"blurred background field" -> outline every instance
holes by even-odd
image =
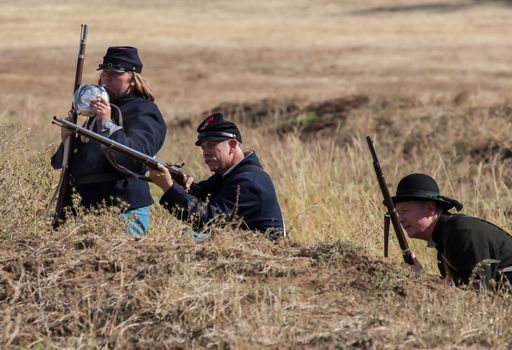
[[[267,296],[256,300],[283,319],[253,319],[252,297],[238,299],[244,312],[231,311],[214,327],[219,315],[212,311],[200,326],[210,331],[192,336],[199,314],[181,320],[174,340],[163,341],[168,347],[221,346],[220,335],[228,333],[226,347],[352,346],[366,348],[400,347],[480,347],[505,348],[510,345],[510,302],[448,290],[431,280],[413,282],[421,298],[402,297],[396,283],[384,283],[407,273],[399,268],[400,256],[396,242],[391,242],[390,276],[383,272],[363,288],[356,289],[361,262],[329,266],[316,253],[308,255],[313,261],[285,272],[268,262],[280,255],[286,261],[305,257],[293,250],[317,249],[326,243],[336,252],[338,239],[354,245],[380,267],[382,254],[382,218],[384,209],[364,137],[372,135],[392,193],[401,177],[412,172],[424,172],[436,177],[444,194],[462,200],[467,214],[482,217],[512,231],[511,154],[512,82],[512,7],[509,1],[394,1],[390,0],[360,1],[199,1],[57,1],[3,0],[0,5],[0,144],[2,212],[3,272],[0,302],[8,306],[3,315],[5,344],[24,347],[35,341],[73,347],[107,347],[105,338],[117,336],[112,346],[135,345],[119,333],[124,321],[142,334],[149,328],[140,319],[144,313],[127,301],[124,318],[87,318],[89,323],[75,319],[74,328],[51,333],[48,319],[37,315],[31,338],[29,317],[16,310],[16,302],[42,310],[41,301],[22,299],[21,290],[42,290],[34,282],[51,278],[23,265],[31,257],[39,264],[48,250],[37,248],[46,241],[67,242],[77,235],[101,243],[108,253],[101,253],[94,244],[46,265],[56,276],[62,262],[75,259],[87,250],[91,260],[97,252],[106,261],[123,262],[133,251],[112,254],[115,244],[133,245],[112,213],[104,213],[99,220],[84,214],[56,235],[49,230],[45,210],[60,174],[50,169],[48,160],[59,141],[59,129],[49,123],[53,115],[65,115],[70,105],[81,22],[90,25],[83,82],[96,82],[99,73],[95,71],[108,45],[138,46],[146,77],[156,92],[157,102],[167,122],[169,133],[158,158],[186,163],[185,171],[200,179],[209,175],[194,142],[196,125],[208,111],[219,110],[240,123],[246,148],[254,148],[273,178],[292,242],[280,248],[259,248],[241,233],[225,232],[238,237],[231,242],[219,238],[207,243],[204,257],[194,253],[197,249],[178,234],[181,225],[156,205],[153,209],[153,227],[138,252],[146,257],[146,245],[160,243],[178,255],[167,254],[165,258],[183,265],[172,272],[173,280],[152,285],[159,299],[165,289],[187,284],[183,271],[203,262],[195,273],[198,295],[204,292],[201,278],[220,289],[202,305],[208,314],[210,306],[246,288],[246,282],[275,294],[275,279],[288,297],[287,283],[300,285],[302,276],[317,274],[320,281],[352,275],[356,284],[337,285],[324,292],[325,333],[308,317],[295,333],[290,328],[290,317],[297,326],[303,318],[292,312],[312,294],[320,293],[318,287],[297,291],[297,300]],[[258,255],[264,265],[227,269],[229,284],[207,269],[209,254],[226,259],[229,266]],[[235,317],[248,335],[265,321],[274,324],[274,341],[258,343],[257,335],[243,343],[231,326]],[[409,242],[431,277],[437,273],[434,254],[423,242]],[[453,307],[443,303],[426,310],[419,306],[446,297],[456,298],[459,308],[448,320],[442,309]],[[351,296],[368,302],[349,312],[341,305],[332,309],[334,300]],[[340,314],[361,317],[359,333],[343,326]],[[123,268],[101,269],[116,286],[118,273],[134,272],[129,262]],[[175,327],[171,319],[158,318],[153,310],[148,324]],[[400,319],[400,308],[420,311],[411,317],[419,327]],[[93,343],[79,342],[86,329],[92,335]],[[180,303],[187,293],[168,297],[171,303]],[[372,288],[382,288],[382,300],[371,296]],[[96,294],[97,305],[114,299]],[[309,344],[302,336],[309,333],[318,336]],[[81,312],[96,310],[92,305],[78,307]],[[264,267],[268,278],[254,279]],[[151,188],[157,202],[161,191]],[[177,244],[186,250],[180,259]],[[321,299],[307,307],[321,307]],[[388,331],[388,335],[379,334],[378,326]],[[289,305],[278,305],[277,300],[287,300]],[[383,300],[390,304],[379,311]],[[476,314],[475,322],[464,323]]]

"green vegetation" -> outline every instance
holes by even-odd
[[[304,113],[297,116],[294,122],[298,125],[300,126],[304,126],[309,124],[319,119],[319,117],[317,114],[309,112],[310,113]]]

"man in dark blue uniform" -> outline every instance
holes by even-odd
[[[120,143],[148,155],[155,155],[163,144],[166,133],[166,126],[162,116],[154,100],[154,96],[147,82],[141,75],[143,66],[135,47],[109,47],[99,68],[101,72],[99,82],[108,92],[112,106],[101,97],[91,102],[91,108],[95,113],[95,117],[89,118],[85,125],[89,129]],[[133,175],[143,175],[146,171],[145,165],[119,153],[105,153],[103,146],[95,142],[89,142],[77,136],[73,141],[70,172],[73,186],[81,197],[81,205],[87,207],[95,206],[100,204],[113,206],[125,203],[129,208],[121,215],[129,220],[129,231],[134,234],[144,234],[149,226],[149,206],[153,203],[148,183]],[[52,158],[52,165],[56,170],[62,166],[63,148],[62,144]],[[63,127],[61,134],[62,141],[71,136],[71,132]]]
[[[244,153],[241,147],[242,137],[236,125],[232,122],[223,119],[223,114],[217,113],[206,118],[197,128],[198,138],[195,144],[201,147],[205,163],[214,174],[206,180],[199,182],[195,190],[190,190],[191,178],[184,178],[185,188],[173,181],[171,176],[165,167],[161,166],[158,171],[150,170],[150,179],[165,191],[160,203],[180,219],[187,220],[192,223],[195,229],[202,230],[208,225],[214,223],[218,224],[235,223],[240,222],[242,228],[262,232],[273,240],[285,234],[282,215],[271,178],[263,169],[254,151]]]
[[[510,267],[512,263],[512,238],[507,232],[493,224],[481,219],[460,214],[452,214],[448,211],[454,207],[459,212],[462,208],[462,204],[456,200],[440,195],[439,188],[434,179],[424,174],[412,174],[403,178],[398,184],[396,195],[393,199],[402,225],[410,237],[427,241],[429,247],[435,247],[438,252],[438,265],[442,276],[457,286],[471,284],[477,289],[484,287],[490,289],[498,289],[512,279],[512,273]]]

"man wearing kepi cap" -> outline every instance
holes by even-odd
[[[397,187],[396,195],[393,199],[402,225],[410,237],[427,241],[429,247],[435,247],[438,252],[438,266],[443,277],[457,285],[472,284],[477,290],[483,286],[490,289],[498,289],[512,280],[512,270],[508,267],[512,265],[512,237],[505,231],[491,223],[481,219],[460,214],[452,214],[448,211],[454,207],[459,212],[463,207],[460,202],[440,194],[438,185],[432,177],[424,174],[411,174],[402,178]]]
[[[155,155],[163,144],[166,133],[166,125],[160,112],[154,101],[154,96],[147,82],[141,75],[143,66],[136,48],[127,46],[108,47],[102,62],[97,69],[101,70],[99,82],[108,93],[112,106],[101,96],[89,103],[96,116],[87,119],[85,127],[122,144],[148,155]],[[128,208],[122,215],[128,222],[129,231],[134,234],[144,234],[149,226],[149,206],[153,203],[148,183],[139,179],[146,171],[145,165],[121,154],[104,152],[104,148],[98,143],[77,137],[73,142],[70,168],[72,184],[81,197],[81,205],[88,207],[104,204],[111,206],[127,203]],[[62,167],[63,149],[62,145],[52,158],[52,165],[56,168]],[[64,127],[61,132],[62,142],[72,134]]]
[[[281,211],[271,178],[263,169],[254,151],[244,153],[241,146],[242,138],[240,131],[233,122],[224,120],[222,113],[215,113],[202,121],[197,129],[198,137],[195,144],[201,147],[205,163],[214,174],[206,180],[197,183],[197,189],[187,192],[187,189],[174,182],[166,168],[162,166],[157,170],[150,170],[149,178],[166,192],[159,202],[178,218],[190,221],[196,229],[202,230],[209,224],[241,222],[242,228],[258,231],[264,233],[272,240],[284,235],[284,226]],[[188,183],[188,189],[193,178],[186,178],[184,182]]]

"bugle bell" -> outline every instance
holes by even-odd
[[[73,99],[73,107],[78,115],[82,115],[87,117],[91,117],[95,115],[95,111],[91,109],[90,102],[95,100],[101,96],[109,104],[109,96],[105,88],[97,84],[81,84],[74,94]]]

